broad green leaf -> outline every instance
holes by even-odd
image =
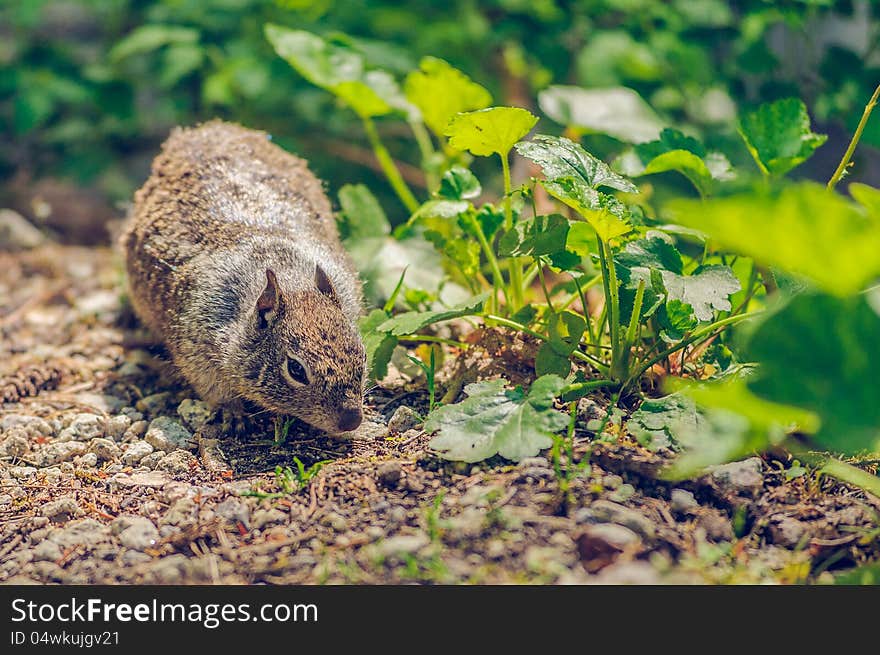
[[[195,29],[172,25],[148,24],[135,28],[132,32],[115,44],[108,54],[109,61],[118,62],[130,57],[146,54],[166,45],[175,44],[193,44],[199,41],[199,32]]]
[[[815,414],[793,406],[769,401],[759,397],[750,391],[743,376],[725,380],[700,383],[671,378],[667,384],[680,395],[692,399],[700,409],[701,422],[696,429],[685,426],[676,431],[676,436],[684,451],[663,476],[670,479],[688,478],[703,472],[707,467],[734,461],[782,443],[788,434],[795,431],[812,432],[818,428],[819,422]]]
[[[445,128],[444,134],[449,137],[450,146],[458,150],[467,150],[478,156],[488,156],[495,154],[505,157],[517,142],[521,140],[534,126],[538,119],[525,109],[510,107],[494,107],[470,112],[456,114]]]
[[[431,57],[424,57],[420,63],[420,70],[411,72],[404,81],[404,89],[407,99],[419,108],[426,125],[440,137],[451,120],[457,113],[487,108],[491,102],[491,96],[487,90],[474,82],[466,75],[443,60]]]
[[[367,71],[363,56],[351,48],[331,43],[312,33],[301,30],[294,30],[274,24],[266,24],[265,29],[266,36],[278,54],[310,82],[334,94],[349,105],[361,117],[371,117],[387,114],[397,109],[411,116],[412,109],[406,101],[397,84],[391,76],[383,71]]]
[[[575,210],[581,215],[605,242],[628,233],[632,229],[626,219],[628,212],[625,206],[612,196],[596,191],[579,180],[571,177],[540,181],[549,194]]]
[[[769,401],[752,392],[747,384],[749,378],[741,375],[729,379],[701,383],[679,379],[673,384],[683,394],[691,398],[702,408],[716,410],[724,410],[737,413],[747,418],[753,427],[764,430],[784,429],[790,432],[797,431],[807,433],[814,433],[819,429],[820,420],[817,414],[795,406]]]
[[[519,154],[533,161],[541,166],[547,179],[562,178],[571,178],[580,180],[586,185],[595,189],[601,186],[605,186],[629,193],[637,193],[638,189],[631,181],[615,172],[604,162],[590,154],[579,145],[566,138],[539,134],[530,141],[516,144],[516,149]]]
[[[650,238],[640,239],[627,243],[623,251],[616,254],[614,258],[619,268],[628,269],[638,268],[659,269],[679,274],[683,273],[683,265],[680,253],[672,243],[660,237],[655,236]]]
[[[539,376],[548,375],[555,375],[565,378],[570,374],[571,368],[571,362],[568,356],[559,353],[547,342],[541,344],[535,358],[535,374]]]
[[[660,155],[673,150],[685,150],[703,159],[707,154],[706,149],[700,141],[683,133],[679,130],[672,128],[663,128],[657,140],[636,145],[634,149],[639,158],[643,162],[648,162]]]
[[[880,316],[862,295],[842,299],[822,294],[803,294],[794,298],[782,309],[763,322],[751,337],[748,351],[760,364],[757,378],[749,384],[754,393],[772,401],[801,407],[820,415],[822,425],[815,438],[820,445],[835,452],[856,453],[865,450],[880,453],[880,403],[876,381],[880,363]]]
[[[740,124],[740,133],[759,168],[766,174],[783,175],[809,158],[816,149],[826,141],[827,136],[812,132],[806,106],[798,98],[788,98],[762,105],[755,111],[744,116]]]
[[[701,321],[708,322],[713,319],[714,311],[728,311],[732,309],[729,296],[741,289],[741,284],[729,267],[721,265],[711,265],[697,270],[692,275],[684,276],[667,271],[660,272],[669,299],[678,300],[692,307],[695,317]]]
[[[454,166],[443,174],[437,195],[442,198],[450,200],[463,200],[472,199],[480,195],[482,188],[480,182],[470,170],[460,166]]]
[[[375,309],[359,320],[359,326],[366,354],[366,369],[371,380],[380,380],[387,375],[387,368],[393,351],[398,342],[398,338],[386,332],[376,331],[377,327],[388,320],[388,314],[381,309]]]
[[[363,184],[352,185],[346,184],[339,190],[338,195],[341,208],[340,227],[344,239],[352,242],[356,242],[362,239],[373,238],[389,234],[391,230],[390,224],[384,211],[370,190]]]
[[[549,255],[565,250],[570,223],[564,216],[557,214],[541,215],[528,219],[519,222],[512,231],[505,234],[498,245],[503,256],[534,256]]]
[[[677,200],[666,206],[673,222],[704,231],[721,247],[739,254],[750,256],[762,264],[774,266],[809,278],[819,287],[831,293],[843,296],[860,291],[880,273],[880,221],[873,220],[841,196],[811,182],[805,182],[785,188],[780,194],[758,193],[704,201]]]
[[[674,448],[677,443],[677,433],[683,430],[700,431],[704,421],[702,417],[697,411],[694,401],[678,392],[661,398],[645,400],[631,416],[626,425],[626,429],[637,441],[650,450],[655,451],[664,448]]]
[[[558,123],[563,125],[608,135],[627,143],[642,143],[657,139],[663,126],[659,118],[635,90],[624,87],[616,87],[601,89],[588,89],[572,86],[551,86],[539,94],[539,106],[545,114]]]
[[[205,56],[205,51],[200,45],[192,43],[172,44],[164,53],[162,68],[157,81],[162,88],[171,88],[182,79],[199,68],[202,64]]]
[[[566,427],[569,419],[566,415],[553,408],[553,401],[565,385],[563,378],[553,375],[546,375],[536,379],[526,395],[520,388],[506,390],[507,381],[503,379],[469,384],[464,390],[468,397],[460,403],[440,407],[429,416],[425,424],[426,432],[440,432],[428,445],[446,459],[470,462],[478,462],[497,454],[514,461],[536,455],[553,444],[552,435]]]
[[[657,156],[649,161],[641,175],[647,175],[671,171],[679,172],[688,179],[702,196],[706,196],[711,193],[714,186],[714,181],[711,173],[702,159],[691,152],[684,150],[672,150]]]
[[[346,248],[365,282],[365,292],[373,301],[377,301],[374,275],[379,255],[386,243],[391,228],[386,216],[378,202],[365,185],[344,185],[338,193],[341,211],[338,217],[340,232]]]
[[[865,208],[873,219],[880,221],[880,190],[865,184],[853,182],[848,187],[848,191],[857,202]]]
[[[444,310],[438,310],[423,312],[412,311],[403,313],[384,322],[377,327],[377,331],[390,333],[396,336],[400,336],[412,334],[427,326],[438,322],[475,314],[479,312],[488,295],[484,293],[454,307]]]
[[[359,116],[366,117],[380,116],[390,113],[391,107],[370,87],[364,82],[357,80],[345,81],[328,88],[332,92],[355,111]]]
[[[452,200],[441,199],[437,200],[429,200],[422,204],[409,220],[409,224],[414,224],[422,219],[431,218],[453,219],[466,212],[472,207],[471,202],[464,200]]]

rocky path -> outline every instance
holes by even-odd
[[[406,380],[370,391],[371,418],[352,441],[334,441],[293,424],[285,444],[275,441],[279,427],[266,415],[257,416],[247,439],[222,435],[207,409],[175,375],[123,308],[121,267],[110,251],[48,245],[20,254],[0,254],[0,582],[13,583],[588,583],[592,582],[705,583],[828,581],[833,574],[880,557],[879,500],[809,472],[792,477],[790,466],[757,458],[719,468],[704,478],[675,486],[656,479],[664,459],[625,439],[604,444],[577,437],[573,474],[562,476],[544,456],[513,465],[498,459],[472,466],[445,462],[428,453],[417,410],[426,401],[417,381]],[[580,408],[584,419],[602,412],[601,402],[584,401]]]

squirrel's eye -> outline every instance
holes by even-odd
[[[306,369],[300,361],[293,357],[288,357],[286,367],[287,365],[287,372],[290,378],[297,383],[305,385],[309,384],[309,378]]]

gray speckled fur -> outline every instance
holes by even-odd
[[[131,300],[138,316],[164,340],[178,368],[203,398],[217,405],[245,397],[274,412],[292,414],[324,430],[336,432],[341,410],[362,407],[364,352],[355,324],[362,310],[359,278],[340,242],[329,201],[305,162],[272,144],[265,134],[217,120],[194,128],[174,130],[154,162],[151,177],[136,194],[133,214],[121,239],[127,263]],[[268,328],[260,328],[255,304],[267,285],[267,268],[276,273],[282,306]],[[311,384],[302,387],[289,384],[282,373],[287,351],[293,353],[311,369]],[[321,267],[332,284],[333,294],[322,293],[316,286],[316,265]]]

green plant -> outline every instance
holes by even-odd
[[[273,500],[297,493],[307,487],[309,483],[325,465],[332,462],[332,460],[317,461],[307,468],[299,458],[294,455],[293,460],[296,468],[294,469],[288,466],[284,467],[277,465],[274,472],[276,484],[281,491],[275,492],[266,492],[256,489],[244,491],[240,495],[254,497],[261,500],[268,499]]]
[[[648,402],[626,422],[629,430],[653,447],[685,448],[673,476],[783,442],[793,429],[815,434],[815,443],[840,453],[879,448],[877,406],[870,398],[869,372],[879,364],[874,349],[879,318],[867,287],[880,273],[875,254],[880,248],[880,190],[852,184],[853,202],[833,192],[852,155],[876,98],[871,99],[843,161],[826,189],[810,183],[790,183],[783,178],[825,142],[825,135],[813,133],[805,105],[795,98],[782,99],[743,114],[737,131],[761,174],[759,178],[691,135],[666,127],[630,89],[602,95],[572,87],[552,87],[541,96],[541,108],[575,135],[592,128],[633,143],[609,165],[569,138],[540,133],[524,140],[539,118],[517,107],[491,107],[485,90],[445,62],[429,58],[399,86],[389,72],[369,67],[363,57],[309,34],[271,26],[266,30],[280,54],[311,81],[335,94],[361,117],[379,161],[385,157],[368,120],[375,116],[404,119],[418,142],[431,196],[420,204],[399,185],[399,173],[386,161],[382,166],[411,215],[402,227],[381,229],[382,239],[403,243],[430,242],[438,253],[446,282],[471,297],[446,307],[436,290],[408,286],[401,293],[410,310],[393,315],[404,280],[400,276],[391,299],[362,322],[372,376],[382,378],[394,348],[404,339],[463,345],[422,331],[438,322],[469,317],[522,333],[541,342],[535,362],[536,378],[528,392],[507,389],[504,380],[469,385],[465,401],[435,409],[432,395],[426,430],[439,433],[430,445],[446,458],[475,462],[497,453],[517,461],[550,446],[559,475],[565,439],[554,436],[570,422],[553,407],[555,397],[568,402],[603,388],[622,398],[642,393],[647,378],[720,378],[708,387],[686,384],[674,406],[666,399]],[[691,183],[699,199],[668,197],[656,206],[633,180],[676,173]],[[475,204],[484,194],[470,157],[499,157],[503,190],[499,200]],[[544,175],[514,187],[509,160],[513,151],[538,165]],[[750,320],[748,349],[737,349],[757,366],[740,366],[725,330]],[[622,121],[610,122],[585,109],[584,98],[614,106],[639,106]],[[368,191],[357,190],[369,224],[388,225]],[[340,196],[354,248],[358,242],[350,191]],[[428,375],[429,394],[433,389],[433,367],[414,359]],[[715,403],[738,420],[704,410]],[[601,303],[587,297],[594,287],[602,289]],[[714,439],[690,437],[707,428]],[[818,384],[832,373],[837,385]],[[841,475],[841,465],[823,466]],[[348,62],[342,74],[333,63]]]

